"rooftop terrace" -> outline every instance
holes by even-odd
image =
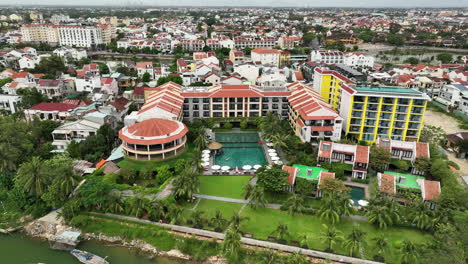
[[[419,189],[420,187],[417,182],[418,179],[422,179],[422,180],[426,179],[424,177],[410,174],[399,173],[395,172],[385,171],[384,174],[395,175],[396,185],[405,188],[412,188]]]
[[[328,171],[328,170],[323,168],[300,165],[295,164],[292,166],[298,168],[298,170],[297,177],[298,177],[310,180],[317,180],[318,182],[318,177],[321,171],[329,172]]]
[[[413,95],[420,95],[424,94],[414,89],[401,87],[383,87],[355,86],[357,87],[353,87],[359,92],[363,92],[382,93],[399,93]]]

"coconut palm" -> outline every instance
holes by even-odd
[[[224,242],[222,246],[222,250],[225,256],[230,259],[234,260],[238,259],[240,248],[241,250],[241,234],[239,229],[234,226],[231,226],[227,231],[225,235]]]
[[[45,191],[47,187],[48,181],[48,174],[44,167],[44,163],[42,159],[38,157],[33,157],[30,161],[23,163],[20,167],[17,173],[15,180],[16,184],[29,194],[40,197]]]
[[[352,230],[350,234],[349,233],[344,242],[344,247],[347,249],[350,256],[354,256],[354,255],[362,250],[366,242],[364,241],[365,233],[356,225],[354,225]]]
[[[150,200],[147,199],[143,197],[137,196],[133,197],[130,197],[125,201],[127,210],[127,213],[136,217],[141,217],[144,213],[148,211],[151,206]]]
[[[304,198],[294,193],[292,193],[286,202],[285,205],[289,214],[292,215],[302,212],[302,211],[304,208]]]
[[[212,224],[216,231],[217,230],[222,230],[226,223],[226,219],[224,219],[220,210],[216,210],[214,217],[213,216],[210,220],[211,225]]]
[[[384,229],[394,224],[400,220],[400,210],[398,205],[393,199],[389,198],[377,198],[371,200],[368,207],[368,211],[366,215],[370,223],[375,224],[380,227]]]
[[[120,192],[110,192],[108,198],[106,202],[106,212],[116,213],[120,213],[124,211],[125,205],[125,204],[122,199],[122,196]]]
[[[410,264],[417,263],[418,261],[419,253],[416,247],[412,242],[408,240],[404,240],[403,243],[402,247],[400,248],[401,256],[401,263],[404,264]]]
[[[283,223],[279,223],[276,229],[273,233],[281,240],[283,240],[287,237],[289,236],[289,232],[288,227],[287,225]]]
[[[191,199],[193,194],[198,191],[199,184],[198,173],[191,168],[187,167],[181,174],[176,176],[173,182],[173,186],[175,191],[175,193],[174,193],[176,197],[181,197],[189,199]]]
[[[412,223],[416,225],[419,229],[426,230],[431,228],[434,227],[436,218],[434,215],[432,210],[430,210],[428,206],[424,202],[420,201],[413,204],[412,209],[410,215],[410,219],[412,219]]]
[[[254,185],[253,185],[249,182],[246,183],[248,184],[245,184],[243,192],[245,197],[247,198],[250,197],[255,187]]]
[[[170,222],[171,224],[175,224],[180,222],[181,220],[182,222],[183,211],[184,211],[183,207],[181,207],[176,205],[172,205],[169,207],[168,214],[168,218],[171,219]]]
[[[249,198],[249,204],[252,209],[256,209],[258,206],[263,207],[265,207],[267,203],[267,200],[266,200],[264,188],[258,185],[256,185],[253,189]]]
[[[340,218],[340,211],[337,205],[337,201],[330,196],[324,196],[322,200],[322,203],[320,208],[318,212],[319,217],[329,222],[332,224],[339,222]]]
[[[343,240],[343,238],[342,233],[333,226],[328,226],[324,224],[323,223],[324,232],[323,230],[320,234],[320,238],[324,241],[327,246],[326,252],[327,251],[333,252],[333,246],[337,243]]]
[[[205,129],[203,128],[201,128],[197,130],[197,136],[193,142],[197,150],[201,150],[206,149],[206,148],[208,144],[208,139],[205,133]]]

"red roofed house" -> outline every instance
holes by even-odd
[[[24,111],[25,116],[25,120],[32,121],[35,115],[37,117],[41,120],[46,120],[63,121],[67,118],[71,116],[71,110],[72,110],[79,106],[73,104],[59,103],[47,102],[43,102],[32,107]]]
[[[136,65],[137,73],[139,78],[142,78],[145,73],[149,73],[151,79],[154,79],[154,72],[153,63],[151,62],[137,62]]]
[[[422,142],[406,141],[394,140],[386,138],[380,138],[376,141],[376,145],[385,149],[389,151],[394,159],[402,160],[406,160],[410,161],[413,166],[411,174],[418,174],[422,175],[425,172],[419,172],[414,165],[416,159],[421,158],[430,158],[430,151],[429,144]]]
[[[294,186],[296,177],[298,172],[298,168],[296,167],[289,166],[283,165],[282,168],[282,170],[287,171],[289,175],[287,179],[287,183],[290,185],[287,187],[287,191],[292,191]]]
[[[333,141],[339,140],[341,138],[343,118],[327,103],[323,101],[322,97],[310,87],[302,83],[295,82],[295,83],[288,85],[288,89],[291,90],[291,94],[288,98],[289,104],[289,122],[296,135],[304,142],[311,142],[312,140],[323,139]]]
[[[326,162],[340,162],[352,165],[352,177],[359,179],[365,179],[369,163],[369,159],[370,147],[368,146],[354,145],[337,143],[328,141],[321,141],[319,145],[318,157],[317,159],[319,163]]]
[[[263,65],[270,65],[278,67],[280,63],[280,55],[281,51],[276,49],[268,48],[256,48],[251,51],[251,60],[254,61],[258,61]]]
[[[111,95],[117,95],[119,91],[118,85],[117,81],[113,78],[101,78],[101,92],[104,93]]]
[[[175,155],[181,152],[185,149],[187,127],[180,121],[153,118],[122,128],[119,132],[119,137],[122,141],[125,156],[135,159],[146,160],[155,160],[164,159]]]
[[[11,69],[6,69],[0,73],[0,79],[12,78],[13,75],[17,72]]]
[[[40,79],[37,84],[36,89],[41,93],[46,95],[50,98],[56,97],[58,96],[62,96],[66,93],[65,88],[63,84],[60,80],[56,80]]]
[[[394,175],[382,173],[379,173],[377,174],[378,184],[380,192],[389,195],[395,195],[396,193],[396,180]]]
[[[332,172],[320,171],[318,178],[317,193],[316,197],[322,197],[323,194],[321,190],[320,191],[320,186],[324,183],[326,179],[334,179],[335,177],[335,173]]]
[[[440,182],[438,181],[434,181],[418,179],[417,181],[421,189],[422,200],[425,202],[429,203],[429,207],[434,210],[436,205],[434,200],[438,200],[440,196],[441,190]]]

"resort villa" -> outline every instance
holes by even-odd
[[[413,167],[411,173],[414,174],[423,174],[423,172],[418,171],[414,166],[414,162],[419,158],[430,158],[430,151],[428,143],[421,142],[407,141],[395,140],[384,138],[379,138],[376,143],[376,145],[385,149],[389,151],[394,159],[410,161]]]
[[[366,179],[367,171],[369,163],[369,158],[370,148],[367,146],[355,145],[336,143],[328,141],[321,141],[319,145],[318,157],[317,159],[319,163],[328,162],[340,162],[352,165],[352,177],[359,179]]]
[[[431,209],[435,209],[435,205],[434,201],[438,199],[441,193],[441,189],[440,182],[436,181],[427,180],[423,177],[414,175],[386,171],[383,173],[378,173],[377,177],[378,179],[378,184],[380,192],[389,195],[396,196],[400,201],[404,202],[408,200],[404,193],[409,192],[415,194],[420,195],[423,201],[429,203]]]

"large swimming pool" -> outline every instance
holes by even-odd
[[[266,161],[265,155],[261,144],[259,143],[260,139],[258,133],[241,133],[215,133],[215,140],[223,145],[220,155],[215,156],[215,165],[228,166],[232,168],[241,168],[245,165],[257,165],[255,164],[263,165]]]

